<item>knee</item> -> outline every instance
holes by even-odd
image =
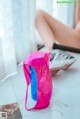
[[[36,13],[36,17],[41,16],[43,16],[44,12],[43,10],[38,10]]]
[[[39,21],[40,18],[43,17],[43,12],[45,11],[39,10],[36,12],[35,19],[35,27]]]
[[[35,20],[39,19],[39,18],[44,16],[44,11],[43,10],[39,10],[36,12],[35,19]]]

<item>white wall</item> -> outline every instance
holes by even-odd
[[[60,21],[65,24],[71,26],[69,27],[73,27],[74,21],[74,4],[57,4],[54,0],[54,7],[53,16]]]

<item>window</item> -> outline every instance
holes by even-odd
[[[36,2],[37,7],[37,11],[39,9],[41,9],[47,12],[57,19],[61,21],[63,23],[72,27],[74,23],[73,24],[74,20],[74,4],[57,4],[57,0],[46,0],[48,1],[44,0],[36,0],[37,4]]]

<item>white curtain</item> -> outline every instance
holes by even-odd
[[[17,64],[24,60],[31,52],[36,51],[35,38],[34,21],[35,14],[35,10],[36,0],[35,1],[34,3],[34,0],[0,0],[0,77],[0,81],[2,81],[1,79],[3,79],[3,80],[7,78],[11,75],[13,75],[16,71],[17,73]]]
[[[0,24],[0,79],[2,79],[10,74],[11,74],[15,72],[16,72],[16,63],[15,50],[13,38],[13,30],[12,15],[11,4],[10,0],[4,0],[2,1],[0,0],[0,17],[1,15]]]

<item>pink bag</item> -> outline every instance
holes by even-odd
[[[25,106],[27,110],[35,109],[39,109],[47,107],[49,105],[52,93],[52,79],[50,74],[49,67],[50,53],[40,52],[34,52],[36,53],[32,53],[23,63],[23,68],[27,84],[27,89],[26,93]]]

